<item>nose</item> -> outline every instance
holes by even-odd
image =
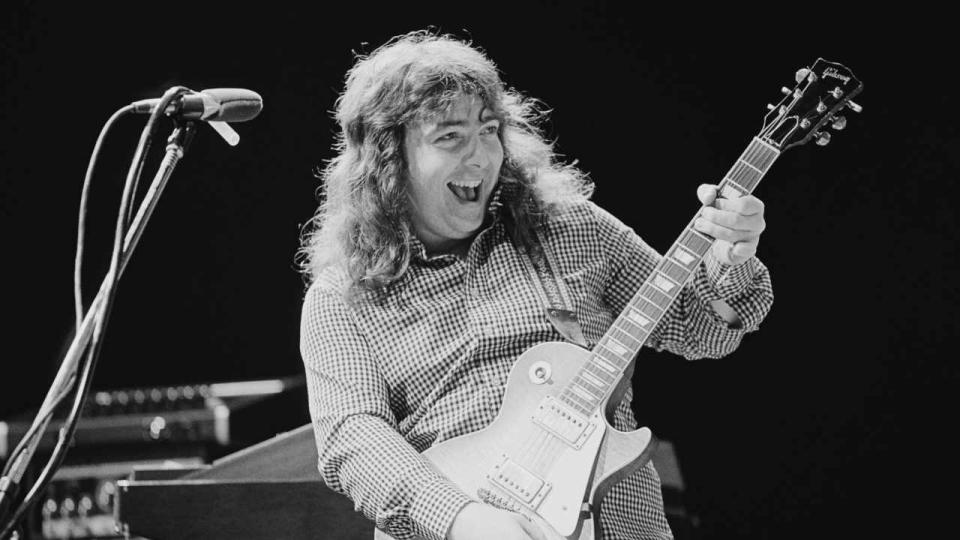
[[[486,168],[489,164],[490,160],[489,151],[481,140],[479,135],[475,134],[470,138],[469,143],[465,151],[464,162],[469,166],[481,169]]]

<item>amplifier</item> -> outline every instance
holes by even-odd
[[[162,468],[166,470],[191,470],[203,465],[202,459],[194,457],[149,461],[122,461],[83,465],[69,465],[60,468],[47,488],[44,498],[40,501],[39,517],[31,516],[40,523],[32,528],[39,529],[41,537],[45,539],[98,539],[121,538],[114,514],[117,498],[117,482],[125,479],[137,468]]]
[[[120,538],[115,515],[118,482],[127,479],[136,469],[163,470],[171,474],[182,474],[203,467],[212,460],[310,421],[303,375],[292,378],[173,386],[158,386],[104,390],[91,393],[79,421],[71,449],[36,506],[27,518],[28,538],[58,539],[65,538],[103,539]],[[36,412],[0,423],[0,464],[28,430]],[[29,481],[57,441],[63,418],[62,414],[49,424],[40,443],[39,451],[25,478]]]
[[[230,444],[238,423],[234,416],[243,409],[249,408],[269,397],[290,392],[304,386],[304,377],[294,378],[175,386],[160,386],[96,391],[89,396],[78,423],[72,447],[86,447],[119,444],[136,444],[162,442],[172,443],[185,442],[213,443],[224,446]],[[6,422],[0,421],[0,459],[4,459],[29,428],[36,412]],[[63,418],[62,413],[47,425],[38,450],[50,450],[56,443]],[[306,409],[305,395],[300,407]],[[275,434],[266,429],[264,436]]]

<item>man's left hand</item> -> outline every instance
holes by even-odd
[[[729,199],[717,198],[718,186],[710,184],[701,184],[697,191],[698,198],[704,206],[694,222],[694,229],[718,240],[712,246],[714,256],[722,263],[736,265],[744,262],[756,254],[760,236],[765,228],[764,203],[752,195]]]

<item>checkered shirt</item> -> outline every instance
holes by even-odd
[[[476,236],[465,259],[450,255],[429,256],[417,241],[410,269],[382,302],[345,303],[342,294],[346,274],[330,267],[317,276],[306,295],[302,312],[300,345],[308,382],[309,404],[318,448],[320,473],[328,487],[353,499],[355,507],[397,540],[419,537],[443,539],[457,512],[472,499],[444,478],[420,453],[433,444],[481,429],[496,417],[514,359],[535,343],[563,340],[544,314],[544,303],[498,216],[501,205],[496,200],[490,205],[491,223]],[[618,219],[590,202],[574,206],[549,219],[544,236],[575,306],[576,315],[591,347],[597,343],[660,259],[660,255]],[[709,253],[645,345],[693,359],[724,356],[736,348],[745,333],[755,330],[773,303],[772,287],[767,270],[756,257],[734,267],[718,263]],[[664,512],[659,478],[651,462],[610,490],[599,517],[604,538],[672,538]],[[619,431],[637,428],[630,406],[632,393],[629,389],[614,413],[613,424]],[[732,329],[708,304],[715,299],[723,299],[739,314],[743,326]]]

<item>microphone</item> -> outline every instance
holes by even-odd
[[[177,115],[185,119],[194,120],[198,119],[209,122],[242,122],[250,120],[257,116],[262,108],[262,97],[254,91],[238,88],[213,88],[183,94],[172,100],[165,112],[168,116]],[[155,110],[160,100],[159,98],[153,98],[133,102],[133,112],[150,114]]]

